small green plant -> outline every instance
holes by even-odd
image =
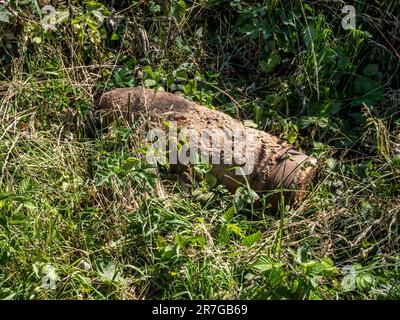
[[[57,4],[57,28],[43,28],[44,15],[37,1],[13,1],[0,7],[0,299],[400,299],[399,249],[400,135],[398,57],[398,3],[394,1],[356,2],[357,26],[349,31],[342,28],[342,2],[300,1],[126,1],[115,2],[70,0],[69,5]],[[273,133],[320,159],[319,178],[306,199],[294,209],[281,203],[276,213],[270,208],[270,190],[264,196],[257,195],[246,182],[232,194],[218,184],[209,164],[199,162],[184,174],[177,174],[169,164],[150,166],[145,157],[148,150],[144,137],[152,125],[145,116],[124,121],[117,119],[112,126],[96,117],[100,95],[109,88],[141,86],[183,95],[202,105],[220,110],[244,122],[246,126]],[[88,135],[88,122],[95,127],[96,135]]]

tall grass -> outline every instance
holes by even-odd
[[[10,17],[10,23],[2,23],[0,89],[0,298],[5,299],[240,299],[399,299],[399,188],[400,184],[398,42],[397,1],[356,2],[357,29],[349,31],[341,29],[342,1],[233,1],[154,1],[116,4],[114,13],[99,3],[71,1],[69,8],[60,2],[57,9],[69,13],[69,18],[59,23],[56,31],[43,31],[33,0],[27,6],[15,0],[12,5],[19,18]],[[248,190],[240,189],[233,195],[221,186],[210,186],[199,168],[182,175],[173,174],[168,167],[153,167],[144,162],[146,119],[108,123],[98,118],[96,108],[99,97],[106,89],[139,85],[176,92],[211,108],[217,108],[254,126],[274,133],[321,159],[320,181],[298,209],[283,206],[278,213],[272,212],[265,197],[256,203]]]

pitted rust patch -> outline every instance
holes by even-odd
[[[314,179],[316,172],[317,160],[293,149],[292,145],[266,132],[246,127],[240,122],[221,112],[198,105],[182,97],[170,93],[141,88],[122,88],[113,90],[104,94],[100,103],[100,109],[110,114],[126,116],[132,114],[147,114],[151,116],[164,118],[176,122],[179,127],[200,130],[212,130],[217,128],[221,129],[240,130],[254,134],[254,147],[247,146],[245,141],[239,141],[234,146],[244,154],[247,150],[254,155],[255,163],[254,171],[247,178],[252,189],[261,194],[277,189],[288,190],[283,193],[286,203],[298,204],[307,196],[307,190]],[[245,183],[244,177],[235,175],[235,170],[229,170],[232,165],[221,164],[213,166],[213,173],[217,179],[231,191],[235,191],[238,186]],[[220,154],[223,160],[223,146],[217,144],[212,151]],[[276,193],[271,199],[271,203],[276,206],[281,193]]]

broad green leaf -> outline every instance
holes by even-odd
[[[207,173],[205,179],[210,187],[212,188],[216,186],[217,182],[217,178],[213,175],[211,173]]]
[[[225,222],[229,222],[230,221],[233,219],[235,212],[236,214],[236,208],[234,204],[233,206],[232,206],[224,213],[223,218]]]
[[[245,237],[242,242],[243,244],[244,245],[249,247],[253,245],[255,243],[261,239],[261,232],[259,231],[257,232],[252,234]]]
[[[219,231],[218,241],[224,243],[224,244],[228,242],[230,234],[228,230],[226,225],[222,225]]]
[[[25,214],[21,213],[15,213],[17,214],[12,214],[12,215],[8,221],[11,225],[18,225],[23,223],[26,219],[26,218]]]
[[[2,22],[9,23],[10,21],[10,15],[6,10],[4,7],[5,6],[0,5],[0,22]]]
[[[380,90],[379,89],[381,86],[379,82],[375,80],[372,80],[366,77],[360,76],[358,76],[355,81],[355,90],[360,93],[365,93],[363,94],[371,93],[376,90]]]
[[[370,290],[374,282],[374,279],[372,275],[368,273],[364,272],[363,272],[356,274],[356,282],[357,288],[361,291],[365,292]]]
[[[243,123],[246,127],[253,128],[257,129],[258,127],[257,123],[256,123],[252,120],[248,119],[250,120],[244,120]]]
[[[93,10],[95,11],[92,11],[93,16],[95,17],[98,22],[98,23],[102,24],[106,18],[106,16],[104,16],[102,12],[98,10]]]
[[[347,69],[350,64],[350,60],[347,56],[341,55],[339,55],[338,61],[338,65],[339,67],[342,71],[347,70]]]
[[[122,283],[124,282],[124,278],[118,274],[118,272],[117,268],[115,264],[111,262],[107,263],[103,262],[97,262],[96,260],[96,264],[97,270],[99,274],[104,280],[113,282]]]
[[[140,159],[132,157],[131,157],[127,159],[125,165],[124,170],[127,171],[131,170],[132,169],[140,164]]]
[[[120,40],[120,36],[116,33],[114,31],[111,37],[112,42],[113,41]]]
[[[158,4],[153,3],[155,2],[150,2],[152,4],[149,7],[150,12],[154,14],[161,12],[161,6]]]
[[[307,249],[304,247],[299,247],[297,251],[296,258],[296,262],[299,262],[297,263],[302,264],[306,262],[307,258]]]
[[[143,81],[145,82],[144,83],[145,87],[151,87],[149,88],[153,87],[157,85],[157,81],[153,79],[147,79]]]
[[[327,115],[333,114],[337,114],[340,110],[342,105],[342,103],[337,101],[337,102],[328,101],[322,108],[320,114],[324,116]]]
[[[186,8],[186,4],[184,0],[177,0],[173,1],[171,9],[172,13],[172,15],[176,20],[178,23],[182,22],[185,17]]]
[[[41,37],[33,37],[32,40],[33,43],[40,44],[42,41]]]
[[[272,28],[263,20],[254,19],[251,24],[248,24],[243,26],[239,28],[239,31],[246,34],[246,35],[250,36],[254,39],[258,38],[261,32],[262,36],[263,35],[266,40],[269,39],[272,33]]]
[[[241,228],[238,225],[234,224],[229,224],[227,228],[235,234],[241,237],[244,237],[244,235]]]
[[[248,203],[249,204],[253,203],[259,199],[259,197],[257,193],[254,190],[245,188],[243,187],[238,187],[235,193],[235,202],[238,207],[241,207],[244,203]]]
[[[363,103],[369,105],[373,105],[382,100],[384,95],[384,89],[378,81],[370,79],[366,77],[362,76],[358,76],[355,81],[355,91],[364,96],[357,97],[353,100],[352,105],[359,105]]]
[[[379,66],[376,64],[368,64],[363,70],[363,74],[367,77],[372,77],[376,76],[379,70]]]
[[[255,269],[259,271],[264,272],[271,270],[274,266],[272,263],[263,263],[261,264],[256,264],[254,267]]]
[[[321,128],[327,128],[329,125],[329,119],[325,117],[302,117],[299,122],[299,125],[301,129],[304,129],[310,126],[315,125]]]
[[[267,61],[260,61],[260,67],[263,72],[267,72],[267,73],[271,72],[278,66],[281,61],[280,55],[279,54],[277,50],[273,50],[275,51],[272,51]]]
[[[287,135],[287,139],[289,143],[293,144],[297,139],[298,135],[298,131],[294,130],[292,130],[292,129],[288,131]]]

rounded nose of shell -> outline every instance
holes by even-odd
[[[272,196],[274,205],[277,205],[282,193],[286,203],[298,204],[302,200],[304,199],[316,176],[317,163],[317,159],[296,151],[294,150],[290,150],[283,156],[282,156],[272,170],[271,179],[269,182],[271,189],[277,192]]]

